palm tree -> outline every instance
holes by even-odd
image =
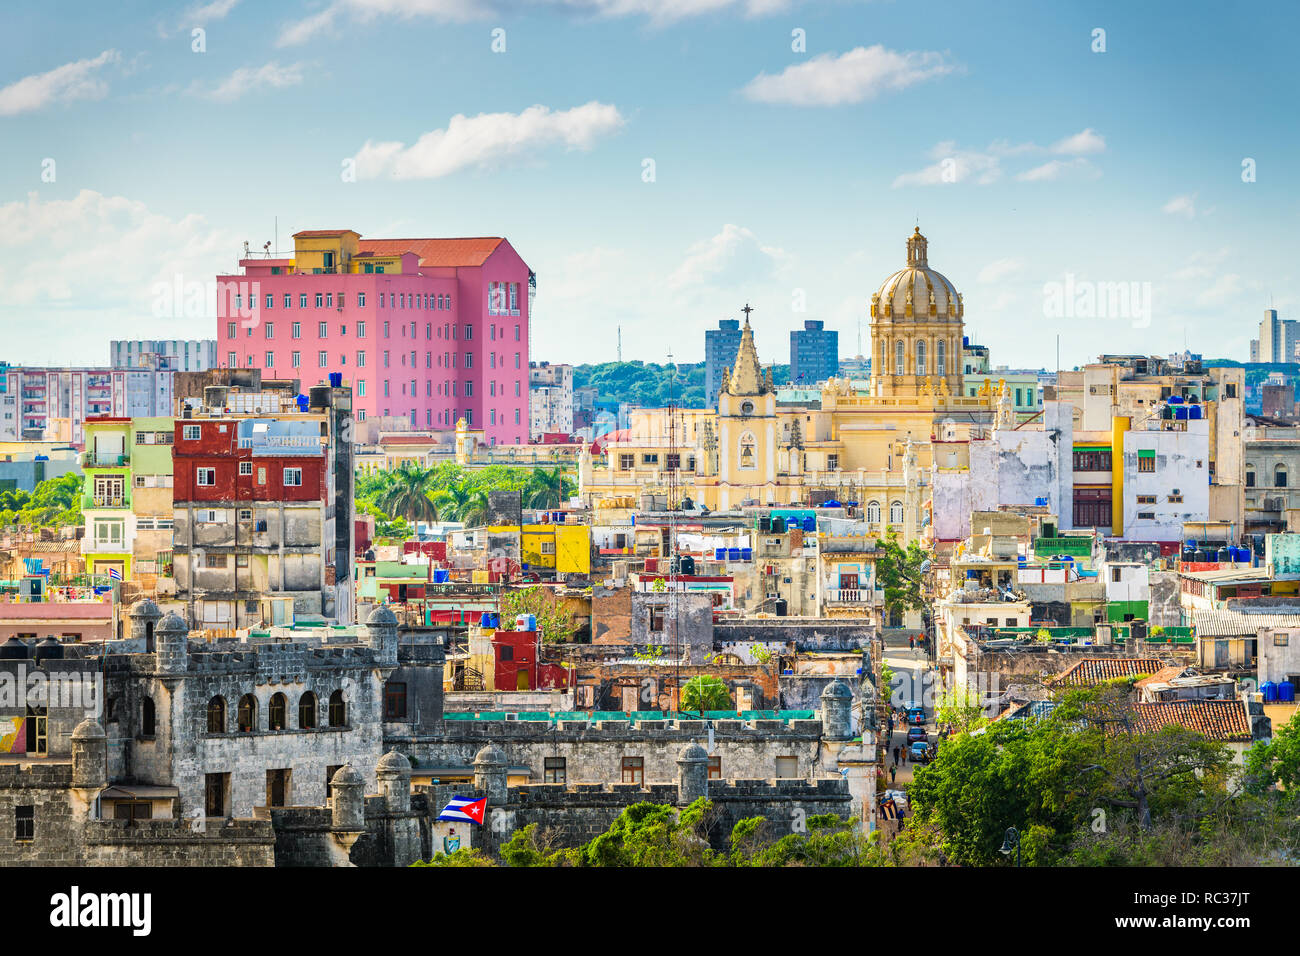
[[[436,495],[435,500],[442,514],[451,520],[464,521],[463,514],[471,496],[471,492],[466,482],[462,480],[448,485]]]
[[[566,495],[568,481],[562,468],[556,467],[550,470],[540,467],[535,467],[527,485],[529,492],[527,496],[527,507],[541,509],[559,508]]]
[[[393,473],[391,483],[377,495],[376,504],[391,516],[405,518],[413,523],[420,521],[433,522],[438,520],[438,508],[428,493],[433,480],[433,470],[405,464]]]
[[[490,513],[487,490],[477,489],[470,493],[462,508],[459,519],[467,527],[475,527],[486,524]]]

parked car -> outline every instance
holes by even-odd
[[[909,745],[918,741],[928,743],[928,734],[923,726],[913,726],[908,729],[906,738]]]
[[[905,711],[905,715],[906,719],[909,724],[922,725],[926,722],[927,717],[924,707],[918,704],[908,705]]]
[[[931,749],[929,743],[924,740],[919,740],[912,743],[909,749],[909,759],[915,762],[926,762],[930,759],[931,753]]]

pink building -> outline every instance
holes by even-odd
[[[401,416],[418,428],[451,429],[462,417],[492,444],[527,444],[529,423],[528,340],[530,270],[505,238],[363,240],[352,230],[316,230],[296,233],[294,258],[240,259],[241,275],[219,275],[218,360],[223,367],[258,367],[269,377],[301,379],[302,387],[327,383],[334,372],[352,387],[357,418]]]

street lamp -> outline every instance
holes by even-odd
[[[1011,827],[1006,830],[1004,837],[1004,841],[999,851],[1004,855],[1009,856],[1014,848],[1016,856],[1016,866],[1021,867],[1020,834],[1016,828]]]

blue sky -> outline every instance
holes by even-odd
[[[51,3],[10,8],[0,40],[0,317],[9,333],[0,359],[31,363],[106,363],[110,337],[210,337],[216,324],[202,316],[154,317],[158,281],[205,281],[234,267],[244,240],[259,249],[278,219],[281,250],[297,229],[350,227],[368,236],[506,235],[538,275],[533,357],[570,362],[613,360],[620,325],[624,358],[701,360],[704,331],[750,302],[761,358],[788,361],[788,331],[815,317],[841,332],[841,355],[852,356],[873,290],[903,262],[904,240],[917,220],[930,240],[930,261],[965,294],[967,335],[991,348],[994,364],[1054,367],[1057,333],[1067,367],[1106,352],[1194,350],[1242,359],[1270,300],[1284,317],[1299,318],[1293,269],[1298,199],[1293,5],[1185,3],[932,3],[770,0],[292,0],[279,4],[216,0],[205,5]],[[1074,281],[1151,283],[1150,319],[1045,316],[1044,283]],[[192,51],[193,28],[204,28],[205,52]],[[1244,159],[1255,160],[1256,181],[1242,182]],[[793,30],[805,31],[806,51],[792,50]],[[1093,52],[1095,28],[1105,29],[1105,52]],[[504,29],[505,52],[492,51],[495,29]]]

